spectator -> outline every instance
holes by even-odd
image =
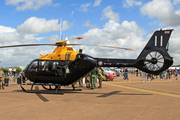
[[[1,69],[0,67],[0,90],[2,86],[2,89],[4,89],[4,73]]]

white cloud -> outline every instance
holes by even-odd
[[[70,15],[72,18],[74,14],[74,11],[72,11]]]
[[[86,23],[81,26],[84,26],[94,28],[98,26],[94,25],[93,25],[89,23],[91,21],[89,20],[87,21],[86,22]]]
[[[45,42],[51,43],[55,43],[58,39],[59,41],[59,37],[58,35],[50,36],[49,38],[37,37],[34,35],[32,34],[37,33],[35,34],[41,33],[47,31],[42,29],[47,29],[46,27],[49,29],[53,30],[53,20],[47,21],[44,19],[34,18],[28,18],[31,19],[30,21],[25,21],[23,25],[18,28],[19,32],[25,31],[22,33],[24,34],[20,34],[13,28],[4,26],[0,26],[0,46],[14,45],[31,44],[38,44],[40,40],[46,39]],[[43,54],[44,55],[53,52],[56,46],[44,46],[39,47],[35,46],[36,47],[28,47],[8,48],[2,48],[0,53],[1,59],[1,65],[5,67],[5,66],[9,67],[10,66],[24,66],[30,63],[31,61],[40,57],[39,53]],[[66,30],[71,28],[72,24],[71,22],[69,25],[68,21],[63,21],[63,30]],[[54,23],[58,26],[57,30],[59,30],[59,26],[56,22]],[[45,27],[40,27],[43,25],[41,24],[42,22]],[[35,32],[31,32],[34,30],[35,30]],[[32,22],[30,22],[31,20],[32,20]],[[34,22],[33,20],[32,19],[34,19]],[[37,28],[37,32],[36,30]]]
[[[176,4],[180,4],[180,0],[174,0],[173,4],[178,5]]]
[[[99,6],[102,1],[103,0],[95,0],[93,7],[94,5],[94,7]]]
[[[153,25],[157,24],[157,21],[153,21],[153,22],[148,23],[148,25]]]
[[[0,43],[1,45],[8,44],[11,43],[9,44],[22,41],[21,38],[24,38],[22,37],[17,35],[16,32],[11,32],[13,33],[8,32],[6,33],[0,33]],[[8,42],[9,42],[10,43],[8,43]]]
[[[79,10],[85,12],[87,12],[88,7],[92,4],[88,3],[87,4],[83,4],[81,5]]]
[[[76,4],[72,4],[69,6],[76,6]]]
[[[180,15],[180,10],[176,10],[178,11],[175,11],[175,14]]]
[[[43,54],[43,55],[47,54],[51,52],[53,52],[53,51],[55,47],[51,46],[52,47],[46,46],[44,47],[26,47],[10,48],[5,48],[1,49],[1,53],[0,54],[2,58],[1,61],[1,65],[5,66],[3,67],[21,66],[25,66],[31,62],[31,61],[40,57],[39,53]]]
[[[115,21],[119,21],[119,14],[112,11],[112,6],[110,6],[106,7],[104,10],[103,8],[101,20],[109,18],[110,19]]]
[[[34,35],[22,34],[24,35],[17,33],[16,29],[8,27],[2,26],[0,26],[0,30],[1,28],[5,30],[4,31],[0,31],[0,45],[6,45],[21,44],[36,43],[42,39],[44,38],[40,37],[34,37]]]
[[[52,0],[5,0],[6,4],[6,5],[10,5],[17,6],[16,8],[18,11],[22,11],[27,9],[32,10],[36,10],[44,6],[45,6],[49,5],[48,6],[52,5]],[[57,6],[57,4],[54,5]]]
[[[149,2],[142,7],[141,10],[141,11],[143,15],[147,15],[151,18],[153,18],[157,17],[159,21],[163,23],[168,26],[179,26],[180,24],[180,15],[178,14],[177,13],[174,9],[173,5],[172,4],[169,0],[154,0],[150,2]]]
[[[41,33],[47,31],[42,29],[46,29],[46,26],[49,29],[53,30],[53,23],[59,26],[56,22],[57,21],[53,22],[53,20],[47,21],[45,19],[33,18],[29,18],[31,20],[27,20],[16,30],[20,30],[17,32],[14,28],[4,26],[0,26],[0,46],[14,45],[31,44],[37,44],[42,40],[46,38],[41,37],[37,37],[34,35],[32,34],[37,33],[35,34]],[[28,47],[8,48],[2,48],[0,53],[1,59],[1,65],[5,67],[5,66],[9,67],[10,66],[24,66],[28,64],[34,59],[36,59],[40,57],[39,53],[43,54],[43,55],[47,54],[51,52],[55,49],[55,46],[47,46],[39,47],[35,46],[37,47]],[[45,42],[54,43],[58,40],[59,40],[59,36],[57,35],[53,36],[50,36],[50,38],[47,38]],[[72,24],[71,22],[69,25],[68,21],[63,21],[63,30],[66,30],[71,28]],[[45,27],[40,27],[43,25],[41,24],[42,22]],[[24,34],[20,34],[18,32],[20,32]],[[35,30],[35,32],[31,32],[34,30]],[[56,29],[59,30],[59,27]],[[35,20],[33,21],[32,19],[33,19]],[[37,32],[36,30],[37,28]]]
[[[63,31],[68,30],[73,26],[73,23],[68,23],[68,21],[63,21],[63,23],[62,27]]]
[[[58,3],[56,3],[52,5],[52,7],[56,7],[61,5]]]
[[[25,42],[30,42],[32,40],[34,41],[35,38],[31,35],[20,35],[17,33],[16,29],[10,27],[0,26],[0,44],[2,45],[7,44],[5,45],[10,44],[16,44],[20,43],[18,44],[23,43],[26,39],[27,41]]]
[[[8,33],[11,32],[9,33],[14,32],[16,31],[16,29],[9,27],[1,26],[0,24],[0,33]]]
[[[135,5],[142,5],[142,2],[141,1],[131,0],[125,0],[123,4],[124,7],[131,7]]]
[[[59,31],[59,28],[58,19],[47,20],[44,18],[30,17],[32,18],[29,18],[22,24],[17,27],[17,29],[18,33],[23,34],[33,34],[44,33],[52,31]],[[63,30],[66,30],[71,28],[73,24],[72,23],[68,24],[68,21],[63,21]]]
[[[30,61],[39,57],[39,53],[42,53],[47,54],[48,49],[52,51],[54,51],[53,50],[46,47],[41,48],[39,47],[20,47],[18,48],[1,48],[0,57],[1,55],[1,65],[5,67],[6,66],[18,66],[22,65],[23,66],[27,65]],[[36,37],[32,35],[22,35],[17,33],[16,29],[8,27],[2,26],[0,26],[0,29],[3,29],[3,31],[0,31],[0,46],[14,45],[29,44],[35,44],[39,42],[39,41],[43,39],[44,38],[38,37]]]
[[[172,55],[174,62],[175,66],[176,65],[180,64],[180,48],[179,50],[180,36],[179,32],[180,30],[180,26],[176,27],[174,27],[174,31],[173,31],[169,41],[169,53],[171,57]],[[170,29],[173,29],[171,26]],[[163,29],[167,29],[169,28],[165,28]]]
[[[57,31],[59,30],[58,19],[53,19],[48,21],[44,18],[30,17],[32,18],[29,18],[22,24],[17,27],[17,29],[18,33],[25,34],[31,34],[44,33],[52,31]]]
[[[60,40],[60,37],[57,35],[52,35],[44,42],[51,43],[55,43]]]
[[[9,42],[12,42],[17,41],[21,38],[18,36],[17,35],[16,29],[10,27],[0,26],[0,43],[1,45],[6,44]]]
[[[83,49],[83,52],[93,56],[93,57],[118,58],[136,58],[137,56],[143,48],[146,42],[142,41],[143,40],[142,36],[144,35],[144,31],[140,29],[138,25],[134,21],[128,22],[129,21],[124,21],[120,24],[114,21],[110,20],[109,21],[109,22],[105,24],[103,28],[101,29],[95,28],[91,29],[87,32],[83,34],[84,39],[82,41],[78,41],[78,43],[85,44],[91,44],[108,46],[125,47],[133,48],[135,50],[134,52],[117,49],[112,49],[97,47],[91,47],[85,46],[75,47],[76,49],[81,48]],[[83,43],[86,42],[88,43]]]

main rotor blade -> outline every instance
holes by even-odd
[[[82,37],[75,37],[77,38],[72,38],[67,40],[63,40],[65,41],[77,39],[79,40],[84,38]]]
[[[4,46],[0,46],[0,48],[6,48],[13,47],[17,47],[30,46],[41,46],[45,45],[52,46],[58,46],[55,44],[26,44],[22,45],[16,45]]]
[[[44,45],[48,46],[46,45],[51,46],[59,46],[56,44],[25,44],[23,45],[14,45],[4,46],[0,46],[0,48],[4,48],[17,47],[31,46],[46,46]],[[92,46],[102,47],[113,48],[119,49],[132,50],[133,52],[133,49],[127,48],[118,47],[108,46],[97,45],[83,44],[67,44],[64,46],[72,46],[79,45]]]
[[[133,51],[133,49],[120,47],[107,46],[98,45],[94,45],[84,44],[66,44],[66,46],[68,46],[73,45],[71,46],[80,45],[91,46],[104,47],[111,48],[122,49],[129,50]]]

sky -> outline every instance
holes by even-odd
[[[107,46],[126,47],[133,49],[134,51],[106,48],[87,46],[74,46],[75,50],[83,49],[83,53],[87,54],[93,57],[128,59],[136,59],[152,35],[154,31],[161,29],[174,29],[169,42],[169,54],[173,57],[174,65],[180,64],[180,50],[178,45],[180,44],[180,0],[0,0],[0,46],[26,44],[49,43],[54,43],[60,39],[60,18],[62,18],[62,37],[64,40],[67,36],[68,39],[76,37],[84,37],[84,39],[71,41],[69,43],[101,45]],[[52,53],[55,48],[54,46],[43,46],[37,47],[3,48],[0,49],[0,65],[4,67],[21,66],[25,66],[31,62],[31,61],[40,57],[39,53],[43,55],[50,53]]]

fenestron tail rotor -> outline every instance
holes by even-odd
[[[162,54],[160,52],[156,51],[151,51],[153,52],[148,53],[145,58],[144,63],[147,69],[152,71],[156,71],[162,68],[164,64],[164,58]]]

